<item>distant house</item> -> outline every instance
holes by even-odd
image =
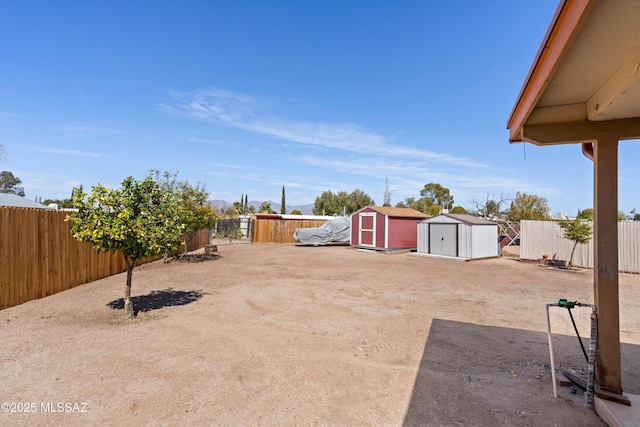
[[[350,242],[351,246],[381,250],[389,250],[406,249],[415,250],[417,246],[417,222],[426,219],[428,215],[410,208],[399,208],[380,206],[368,206],[354,213],[351,217],[351,235]]]
[[[50,207],[11,193],[0,193],[0,206],[18,207],[25,208],[51,209]]]

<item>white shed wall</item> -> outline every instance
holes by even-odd
[[[428,254],[429,230],[427,223],[419,222],[417,225],[417,252],[419,253]]]
[[[429,223],[446,223],[457,224],[458,228],[458,256],[461,258],[473,259],[491,257],[496,257],[499,255],[498,250],[498,232],[497,225],[473,225],[459,222],[447,217],[436,217],[426,222],[420,222],[417,226],[417,253],[429,254]]]
[[[461,258],[472,258],[473,252],[473,230],[471,226],[464,224],[458,223],[458,256]]]
[[[473,242],[472,251],[472,255],[470,258],[476,258],[495,257],[499,256],[498,243],[498,229],[497,225],[477,225],[470,227],[473,229],[472,244]]]

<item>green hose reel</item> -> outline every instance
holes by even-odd
[[[558,304],[559,307],[562,307],[570,309],[576,307],[574,306],[579,305],[577,301],[569,301],[566,299],[559,299]]]

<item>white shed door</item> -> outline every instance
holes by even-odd
[[[376,240],[376,213],[360,213],[359,218],[359,245],[364,246],[369,246],[374,247]]]
[[[430,223],[429,235],[430,253],[432,254],[456,257],[457,255],[457,224],[446,224]]]

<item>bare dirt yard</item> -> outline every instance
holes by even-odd
[[[553,398],[544,306],[561,298],[592,303],[592,271],[566,272],[506,258],[467,262],[429,258],[407,253],[391,254],[366,252],[343,246],[306,247],[289,244],[219,244],[217,258],[198,262],[157,262],[137,267],[133,275],[134,308],[139,311],[136,321],[123,322],[124,273],[0,311],[0,402],[12,411],[0,413],[0,425],[117,425],[128,426],[151,425],[289,426],[308,425],[357,426],[603,426],[601,419],[585,405],[583,392],[560,386],[558,399]],[[621,274],[620,283],[623,386],[627,393],[640,394],[640,275]],[[566,309],[555,308],[552,312],[556,366],[582,372],[587,366]],[[582,337],[589,337],[589,308],[573,310]]]

